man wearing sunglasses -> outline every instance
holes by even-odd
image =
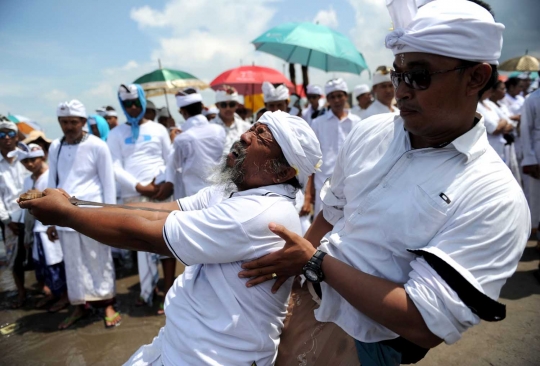
[[[395,90],[391,80],[391,68],[385,66],[381,66],[373,73],[373,91],[375,99],[361,116],[363,119],[375,115],[385,113],[392,113],[395,115],[399,115],[399,110],[394,104]]]
[[[323,93],[322,89],[319,85],[309,84],[307,87],[307,93],[308,107],[302,111],[302,117],[310,126],[313,120],[326,112],[326,108],[321,104],[321,100],[323,97]]]
[[[212,119],[212,123],[219,125],[225,130],[226,136],[223,153],[228,153],[233,143],[238,140],[241,135],[251,127],[250,123],[243,120],[240,116],[235,113],[238,107],[239,99],[238,93],[235,88],[228,86],[224,86],[216,91],[216,106],[219,111],[215,118]]]
[[[326,364],[339,364],[327,356],[331,350],[311,350],[305,346],[330,334],[320,326],[335,323],[355,340],[359,360],[362,365],[394,365],[417,362],[432,348],[443,342],[450,344],[457,342],[465,331],[482,320],[499,321],[506,317],[505,306],[497,302],[502,286],[515,271],[530,233],[530,215],[522,190],[503,161],[488,143],[483,117],[475,112],[480,95],[496,81],[504,26],[494,20],[488,5],[480,1],[440,0],[429,2],[417,9],[414,1],[387,1],[395,29],[386,37],[386,47],[394,51],[394,71],[391,75],[401,116],[382,114],[365,119],[351,131],[339,154],[333,174],[322,189],[323,211],[318,215],[304,239],[279,226],[272,230],[288,241],[283,249],[244,265],[240,276],[253,277],[246,285],[254,285],[278,277],[274,290],[289,276],[303,273],[310,282],[308,286],[321,305],[308,301],[296,306],[283,332],[277,363],[288,365],[286,358],[303,353],[309,359],[326,358]],[[335,332],[331,338],[335,347],[346,344]],[[293,297],[305,295],[305,289],[293,289]],[[305,333],[294,332],[299,327],[305,329]]]
[[[3,239],[6,254],[5,261],[2,266],[6,265],[12,272],[18,292],[17,299],[13,302],[12,307],[15,308],[21,307],[24,303],[26,298],[26,294],[24,286],[24,271],[23,264],[25,257],[25,250],[22,239],[24,238],[24,222],[22,211],[17,208],[16,199],[22,193],[24,180],[29,174],[16,156],[11,157],[7,155],[17,149],[18,139],[18,129],[16,124],[10,121],[4,116],[0,116],[0,216]]]

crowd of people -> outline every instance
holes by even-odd
[[[126,364],[132,365],[185,364],[236,364],[392,365],[416,362],[440,342],[455,343],[467,329],[483,320],[494,321],[505,319],[505,307],[496,301],[504,283],[514,272],[533,225],[540,223],[540,91],[532,91],[528,73],[500,82],[497,71],[504,26],[495,21],[488,6],[479,0],[435,0],[417,8],[389,8],[396,28],[386,37],[386,47],[394,52],[394,65],[378,67],[373,73],[372,84],[353,87],[351,108],[349,87],[342,78],[331,79],[323,86],[308,84],[305,104],[283,84],[262,83],[265,107],[247,118],[236,113],[242,100],[233,86],[223,86],[215,93],[215,105],[204,106],[201,94],[191,87],[177,92],[175,99],[184,122],[178,126],[166,108],[156,108],[138,84],[120,85],[117,93],[123,116],[109,105],[90,114],[78,99],[60,103],[55,111],[64,136],[53,141],[37,130],[24,137],[14,123],[3,117],[0,123],[0,212],[7,267],[11,269],[18,292],[12,308],[22,307],[27,299],[23,273],[33,261],[36,277],[46,295],[34,305],[54,313],[72,304],[73,309],[57,328],[65,330],[87,314],[90,308],[102,308],[105,327],[119,326],[122,318],[115,304],[115,262],[129,266],[135,251],[141,290],[137,305],[152,305],[162,264],[166,297],[161,299],[158,314],[166,314],[166,323],[152,343],[141,347]],[[72,196],[84,201],[124,206],[93,208],[73,206]],[[45,196],[18,202],[21,193],[38,190]],[[471,43],[458,49],[450,45],[466,34]],[[184,273],[175,279],[176,261],[186,266]]]

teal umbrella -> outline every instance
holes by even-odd
[[[345,72],[359,74],[368,67],[363,56],[346,36],[322,25],[305,22],[303,23],[285,23],[269,30],[252,42],[258,50],[274,55],[290,63],[296,63],[306,66],[314,67],[326,71]]]

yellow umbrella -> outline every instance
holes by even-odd
[[[526,50],[526,54],[522,56],[513,58],[505,61],[498,67],[499,70],[506,71],[514,71],[531,72],[540,70],[540,60],[535,57],[528,55]]]

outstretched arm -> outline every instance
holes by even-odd
[[[169,256],[172,256],[163,239],[162,232],[166,218],[156,219],[156,213],[141,211],[132,211],[116,209],[105,209],[83,208],[76,207],[71,204],[65,194],[57,190],[47,189],[44,193],[44,197],[28,201],[20,202],[21,208],[29,209],[32,214],[45,225],[55,225],[69,227],[102,243],[118,248],[147,251]]]

